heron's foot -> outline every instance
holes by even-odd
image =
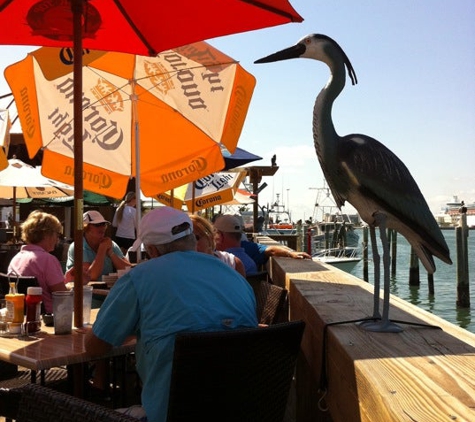
[[[379,320],[375,321],[373,320],[371,321],[366,321],[359,326],[366,331],[378,332],[393,333],[399,333],[404,330],[398,325],[394,323],[389,320]]]
[[[381,315],[378,313],[380,312],[375,312],[372,317],[368,317],[364,320],[360,322],[356,323],[362,328],[364,328],[364,326],[370,324],[374,324],[375,322],[379,322],[381,319]]]

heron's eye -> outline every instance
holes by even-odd
[[[310,38],[306,38],[304,42],[306,43],[304,44],[310,44],[311,43],[311,39]]]

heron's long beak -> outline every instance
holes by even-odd
[[[305,51],[305,45],[300,43],[290,47],[282,50],[257,60],[254,62],[255,64],[266,63],[284,60],[295,58],[299,58]]]

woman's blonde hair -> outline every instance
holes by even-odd
[[[136,195],[133,191],[127,193],[123,200],[118,207],[116,212],[117,214],[117,224],[120,224],[122,220],[125,206],[133,200],[136,199]]]
[[[201,235],[206,237],[210,246],[212,251],[214,251],[215,247],[214,229],[212,223],[208,220],[196,214],[192,214],[189,216],[193,224],[194,231],[197,231]]]
[[[21,227],[22,233],[21,237],[24,242],[31,244],[38,244],[46,237],[44,236],[54,233],[62,234],[62,226],[58,218],[54,215],[37,210],[35,210],[29,214],[26,220],[22,223]]]

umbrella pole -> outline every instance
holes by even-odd
[[[132,97],[133,107],[133,117],[135,136],[135,194],[139,201],[138,200],[139,205],[136,209],[136,227],[137,235],[141,219],[141,211],[140,198],[141,194],[140,185],[140,131],[138,119],[137,103],[137,99],[135,93],[135,81],[133,81]],[[140,244],[139,250],[137,254],[137,264],[142,260],[142,247]]]
[[[17,234],[16,215],[16,186],[13,186],[13,208],[12,213],[13,225],[12,229],[13,233],[13,242],[16,243],[17,239]]]
[[[193,181],[192,186],[192,214],[196,213],[195,212],[195,195],[196,183],[197,182]]]
[[[82,30],[83,0],[73,0],[71,4],[73,16],[73,46],[74,61],[73,65],[74,91],[73,103],[74,107],[74,210],[75,214],[74,219],[74,273],[74,325],[79,328],[83,326],[83,222],[83,140],[82,88]]]

